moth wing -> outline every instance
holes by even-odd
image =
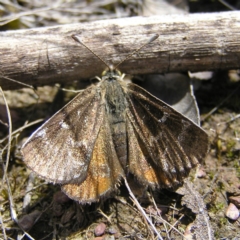
[[[136,176],[139,182],[150,185],[154,188],[159,182],[158,175],[155,171],[153,167],[153,164],[151,164],[151,158],[148,153],[143,141],[142,140],[137,133],[132,122],[128,119],[127,118],[126,125],[127,132],[128,138],[128,150],[129,168],[130,172]]]
[[[180,182],[182,182],[183,178],[188,174],[191,168],[202,162],[208,150],[208,136],[201,128],[165,103],[152,95],[140,87],[134,84],[128,84],[128,88],[125,89],[128,103],[127,116],[128,125],[127,129],[129,138],[130,154],[137,146],[141,146],[138,150],[140,153],[139,163],[144,170],[140,171],[140,167],[135,166],[129,157],[129,170],[140,180],[145,173],[145,182],[153,186],[156,182],[163,187],[171,187]],[[151,177],[146,178],[146,170],[148,170]]]
[[[75,179],[85,179],[87,174],[88,165],[91,158],[94,145],[103,119],[104,107],[101,103],[101,96],[97,91],[96,86],[91,86],[79,94],[34,132],[23,146],[21,150],[24,160],[28,167],[42,177],[49,181],[57,183],[66,183]]]
[[[101,127],[95,143],[93,151],[88,170],[86,179],[83,181],[80,180],[74,183],[69,183],[62,186],[62,191],[66,193],[69,197],[81,203],[88,203],[96,201],[102,196],[114,190],[120,179],[124,174],[123,170],[118,159],[112,139],[112,137],[108,121],[106,116]]]

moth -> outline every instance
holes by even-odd
[[[92,85],[83,91],[36,130],[25,143],[21,150],[24,161],[29,168],[43,178],[50,182],[60,184],[63,192],[73,199],[81,203],[90,203],[98,200],[102,197],[106,196],[115,190],[123,177],[133,175],[140,184],[154,188],[171,188],[182,183],[191,169],[202,162],[207,152],[208,146],[208,136],[200,127],[165,103],[137,85],[124,81],[124,75],[115,67],[110,66],[103,74],[96,85]],[[76,34],[71,37],[91,51]],[[155,35],[149,42],[154,41],[159,35]],[[94,56],[100,57],[93,52]],[[146,45],[145,43],[140,49]]]

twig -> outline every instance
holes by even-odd
[[[160,235],[150,219],[149,218],[143,209],[134,195],[131,190],[125,177],[124,176],[124,181],[126,186],[128,190],[130,195],[134,201],[134,202],[139,210],[141,212],[143,216],[148,222],[151,226],[153,230],[156,234],[158,237],[158,239],[163,240],[163,239]]]

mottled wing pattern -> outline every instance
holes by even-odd
[[[105,116],[103,123],[101,127],[94,147],[87,174],[87,178],[82,182],[71,184],[66,184],[62,186],[62,190],[71,198],[82,203],[88,203],[96,201],[102,196],[105,195],[111,191],[113,191],[122,176],[124,176],[124,172],[122,168],[118,159],[114,145],[112,140],[112,136],[107,118],[109,116]]]
[[[184,177],[188,174],[191,168],[202,162],[207,152],[208,146],[208,136],[203,130],[191,121],[173,109],[165,103],[156,98],[140,87],[134,84],[129,84],[125,89],[128,105],[129,105],[126,114],[129,151],[129,170],[142,182],[154,186],[167,187],[171,187],[182,181]]]
[[[103,119],[104,107],[101,101],[101,95],[98,91],[96,86],[91,86],[79,94],[70,102],[34,132],[22,148],[22,152],[26,165],[39,175],[49,181],[56,183],[63,183],[74,182],[75,180],[82,181],[86,178],[88,168],[95,142]]]

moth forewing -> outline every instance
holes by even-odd
[[[189,173],[190,169],[203,161],[208,149],[208,136],[201,128],[165,103],[153,96],[145,90],[134,84],[128,84],[127,93],[128,104],[127,117],[130,125],[127,129],[130,133],[130,140],[132,139],[133,129],[138,140],[133,140],[131,140],[137,142],[141,149],[141,152],[145,152],[145,159],[154,171],[158,181],[154,184],[164,187],[171,187],[182,182],[184,177]],[[144,178],[144,174],[139,172],[135,167],[131,168],[131,161],[129,161],[130,167],[130,171],[139,178]],[[131,142],[129,141],[128,145],[132,146]],[[132,150],[131,154],[134,155],[134,151]]]
[[[81,181],[86,178],[88,167],[95,142],[97,136],[104,117],[104,107],[101,103],[101,96],[96,90],[96,86],[91,86],[84,91],[78,94],[77,96],[34,132],[23,146],[21,150],[24,161],[29,168],[48,181],[56,183],[66,183],[70,182]]]

